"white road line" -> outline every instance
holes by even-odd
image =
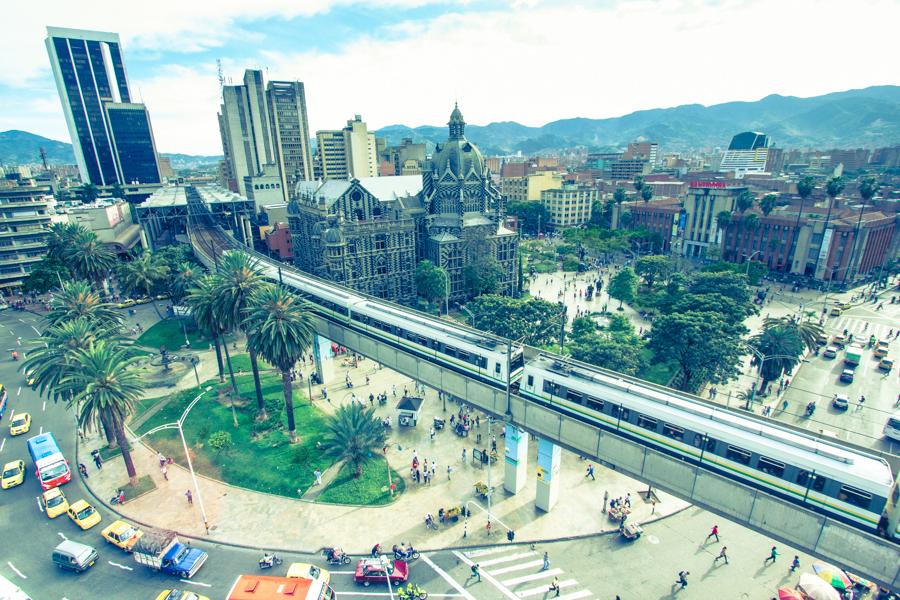
[[[421,559],[427,564],[453,588],[459,593],[459,595],[467,600],[475,600],[475,597],[473,596],[467,591],[453,578],[439,567],[425,555],[421,555]],[[437,596],[436,594],[431,596]]]
[[[25,575],[14,566],[11,562],[7,562],[8,566],[20,577],[27,580],[27,576]]]
[[[41,335],[40,329],[39,331],[34,325],[31,325],[32,329],[37,333],[35,334]]]
[[[22,388],[21,387],[20,385],[17,390],[17,394],[15,395],[19,396]]]
[[[509,547],[502,546],[504,547],[495,547],[476,550],[464,553],[469,557],[473,558],[508,551]]]
[[[18,320],[22,323],[26,323],[25,320],[24,320],[20,318]]]
[[[502,581],[502,584],[508,586],[512,586],[527,582],[532,581],[563,574],[563,570],[558,568],[553,568],[548,570],[528,575]]]
[[[540,567],[544,564],[542,559],[538,559],[536,560],[530,561],[498,569],[492,569],[488,571],[491,575],[497,576],[511,572]]]
[[[124,565],[110,561],[107,562],[112,566],[118,567],[118,568],[129,571],[133,571],[133,568],[129,566]]]
[[[58,532],[58,534],[63,540],[67,540],[68,539],[62,532]]]
[[[331,571],[330,569],[329,573],[332,574],[355,574],[355,571]]]
[[[490,583],[506,597],[510,600],[519,600],[517,596],[493,577],[490,574],[482,572],[481,575],[483,579]],[[470,559],[458,551],[453,551],[453,554],[459,559],[470,567],[475,563]]]
[[[46,401],[47,400],[43,401],[42,410],[43,411],[47,410],[46,409]]]
[[[519,598],[526,598],[532,596],[546,594],[548,591],[548,585],[543,585],[538,587],[516,592],[516,593]],[[569,580],[560,581],[558,585],[561,589],[567,587],[577,585],[577,581],[574,579],[567,579]]]
[[[42,435],[43,433],[43,429],[42,425],[39,429],[39,435]]]
[[[561,600],[575,600],[593,595],[589,590],[580,590],[580,591],[557,597]]]
[[[43,513],[44,511],[42,504],[40,500],[40,497],[35,497],[36,502],[40,511]]]
[[[479,563],[482,568],[488,567],[492,565],[508,562],[535,555],[537,552],[530,551],[528,552],[517,553],[498,558],[485,561]]]
[[[210,584],[190,580],[186,579],[180,579],[181,582],[193,585],[200,586],[208,588],[210,588],[213,586]]]
[[[6,438],[4,437],[0,443],[0,451],[2,451],[4,446],[5,446]]]

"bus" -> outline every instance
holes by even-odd
[[[883,430],[884,436],[895,441],[900,441],[900,412],[897,412],[888,418]]]
[[[251,575],[241,575],[234,583],[226,600],[282,600],[289,598],[296,600],[335,600],[335,593],[329,585],[321,579],[297,578]]]
[[[21,588],[11,581],[6,578],[2,575],[0,575],[0,599],[5,600],[32,600],[30,596],[24,592]]]
[[[61,485],[71,481],[71,473],[67,461],[61,452],[52,434],[48,432],[33,437],[27,440],[28,450],[36,468],[36,475],[44,491]]]

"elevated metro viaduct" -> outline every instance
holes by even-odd
[[[508,493],[517,493],[524,485],[527,472],[527,431],[540,438],[536,506],[549,512],[558,494],[560,447],[595,460],[711,511],[870,578],[893,589],[900,589],[900,546],[892,542],[687,462],[679,460],[629,438],[604,430],[523,398],[509,390],[498,389],[443,365],[422,353],[415,353],[400,344],[392,344],[317,314],[314,320],[318,334],[431,387],[453,395],[507,423],[504,487]],[[203,228],[194,228],[189,235],[194,252],[210,270],[216,269],[212,252],[229,250],[222,241],[211,243]],[[291,286],[289,275],[311,276],[256,253],[272,279]],[[526,361],[538,354],[536,349],[526,348]],[[231,239],[231,247],[246,250]],[[672,390],[656,385],[659,390],[672,394]]]

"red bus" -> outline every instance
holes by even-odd
[[[48,432],[33,437],[27,440],[27,446],[36,469],[36,475],[44,491],[61,485],[71,481],[71,473],[67,461],[61,452],[52,434]]]

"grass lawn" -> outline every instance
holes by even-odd
[[[190,319],[173,318],[175,319],[166,319],[155,324],[148,329],[137,339],[137,343],[157,351],[163,346],[170,351],[179,350],[184,344],[184,332],[182,324],[187,328],[188,338],[192,348],[207,348],[209,341],[202,332],[196,329]]]
[[[252,373],[250,359],[248,353],[241,353],[239,354],[231,354],[231,360],[232,368],[235,374],[242,373]],[[258,356],[258,363],[261,375],[267,372],[273,371],[278,373],[275,369],[261,358]],[[230,353],[235,351],[231,348],[229,348]],[[224,355],[223,356],[223,365],[225,360]]]
[[[135,485],[126,484],[120,487],[124,491],[126,502],[157,488],[150,475],[145,475],[139,477]]]
[[[652,350],[643,347],[642,352],[643,356],[648,366],[637,373],[637,377],[661,385],[668,385],[669,381],[675,374],[677,370],[677,366],[672,363],[658,361],[654,360]]]
[[[354,468],[350,465],[344,463],[337,476],[318,497],[316,501],[340,504],[373,505],[383,505],[388,504],[398,497],[405,487],[405,482],[395,470],[391,471],[392,482],[396,485],[393,499],[388,488],[386,460],[382,456],[377,456],[363,467],[362,475],[358,479],[354,477]]]
[[[217,391],[230,389],[229,383],[220,384],[215,380],[205,382],[203,386],[212,385],[213,389],[202,397],[186,420],[185,433],[194,467],[198,472],[240,487],[296,498],[314,482],[313,471],[318,468],[324,471],[332,462],[316,450],[316,442],[322,439],[326,424],[324,413],[311,406],[302,390],[294,390],[294,408],[299,443],[290,445],[287,433],[280,376],[266,373],[260,379],[270,418],[263,422],[256,422],[256,405],[252,375],[236,377],[241,399],[235,406],[239,426],[235,429],[228,398],[217,396]],[[138,429],[139,434],[161,424],[176,421],[196,394],[194,390],[184,390]],[[149,438],[148,443],[180,464],[186,464],[177,430],[160,431]],[[218,452],[207,445],[211,435],[220,431],[230,433],[233,446]]]

